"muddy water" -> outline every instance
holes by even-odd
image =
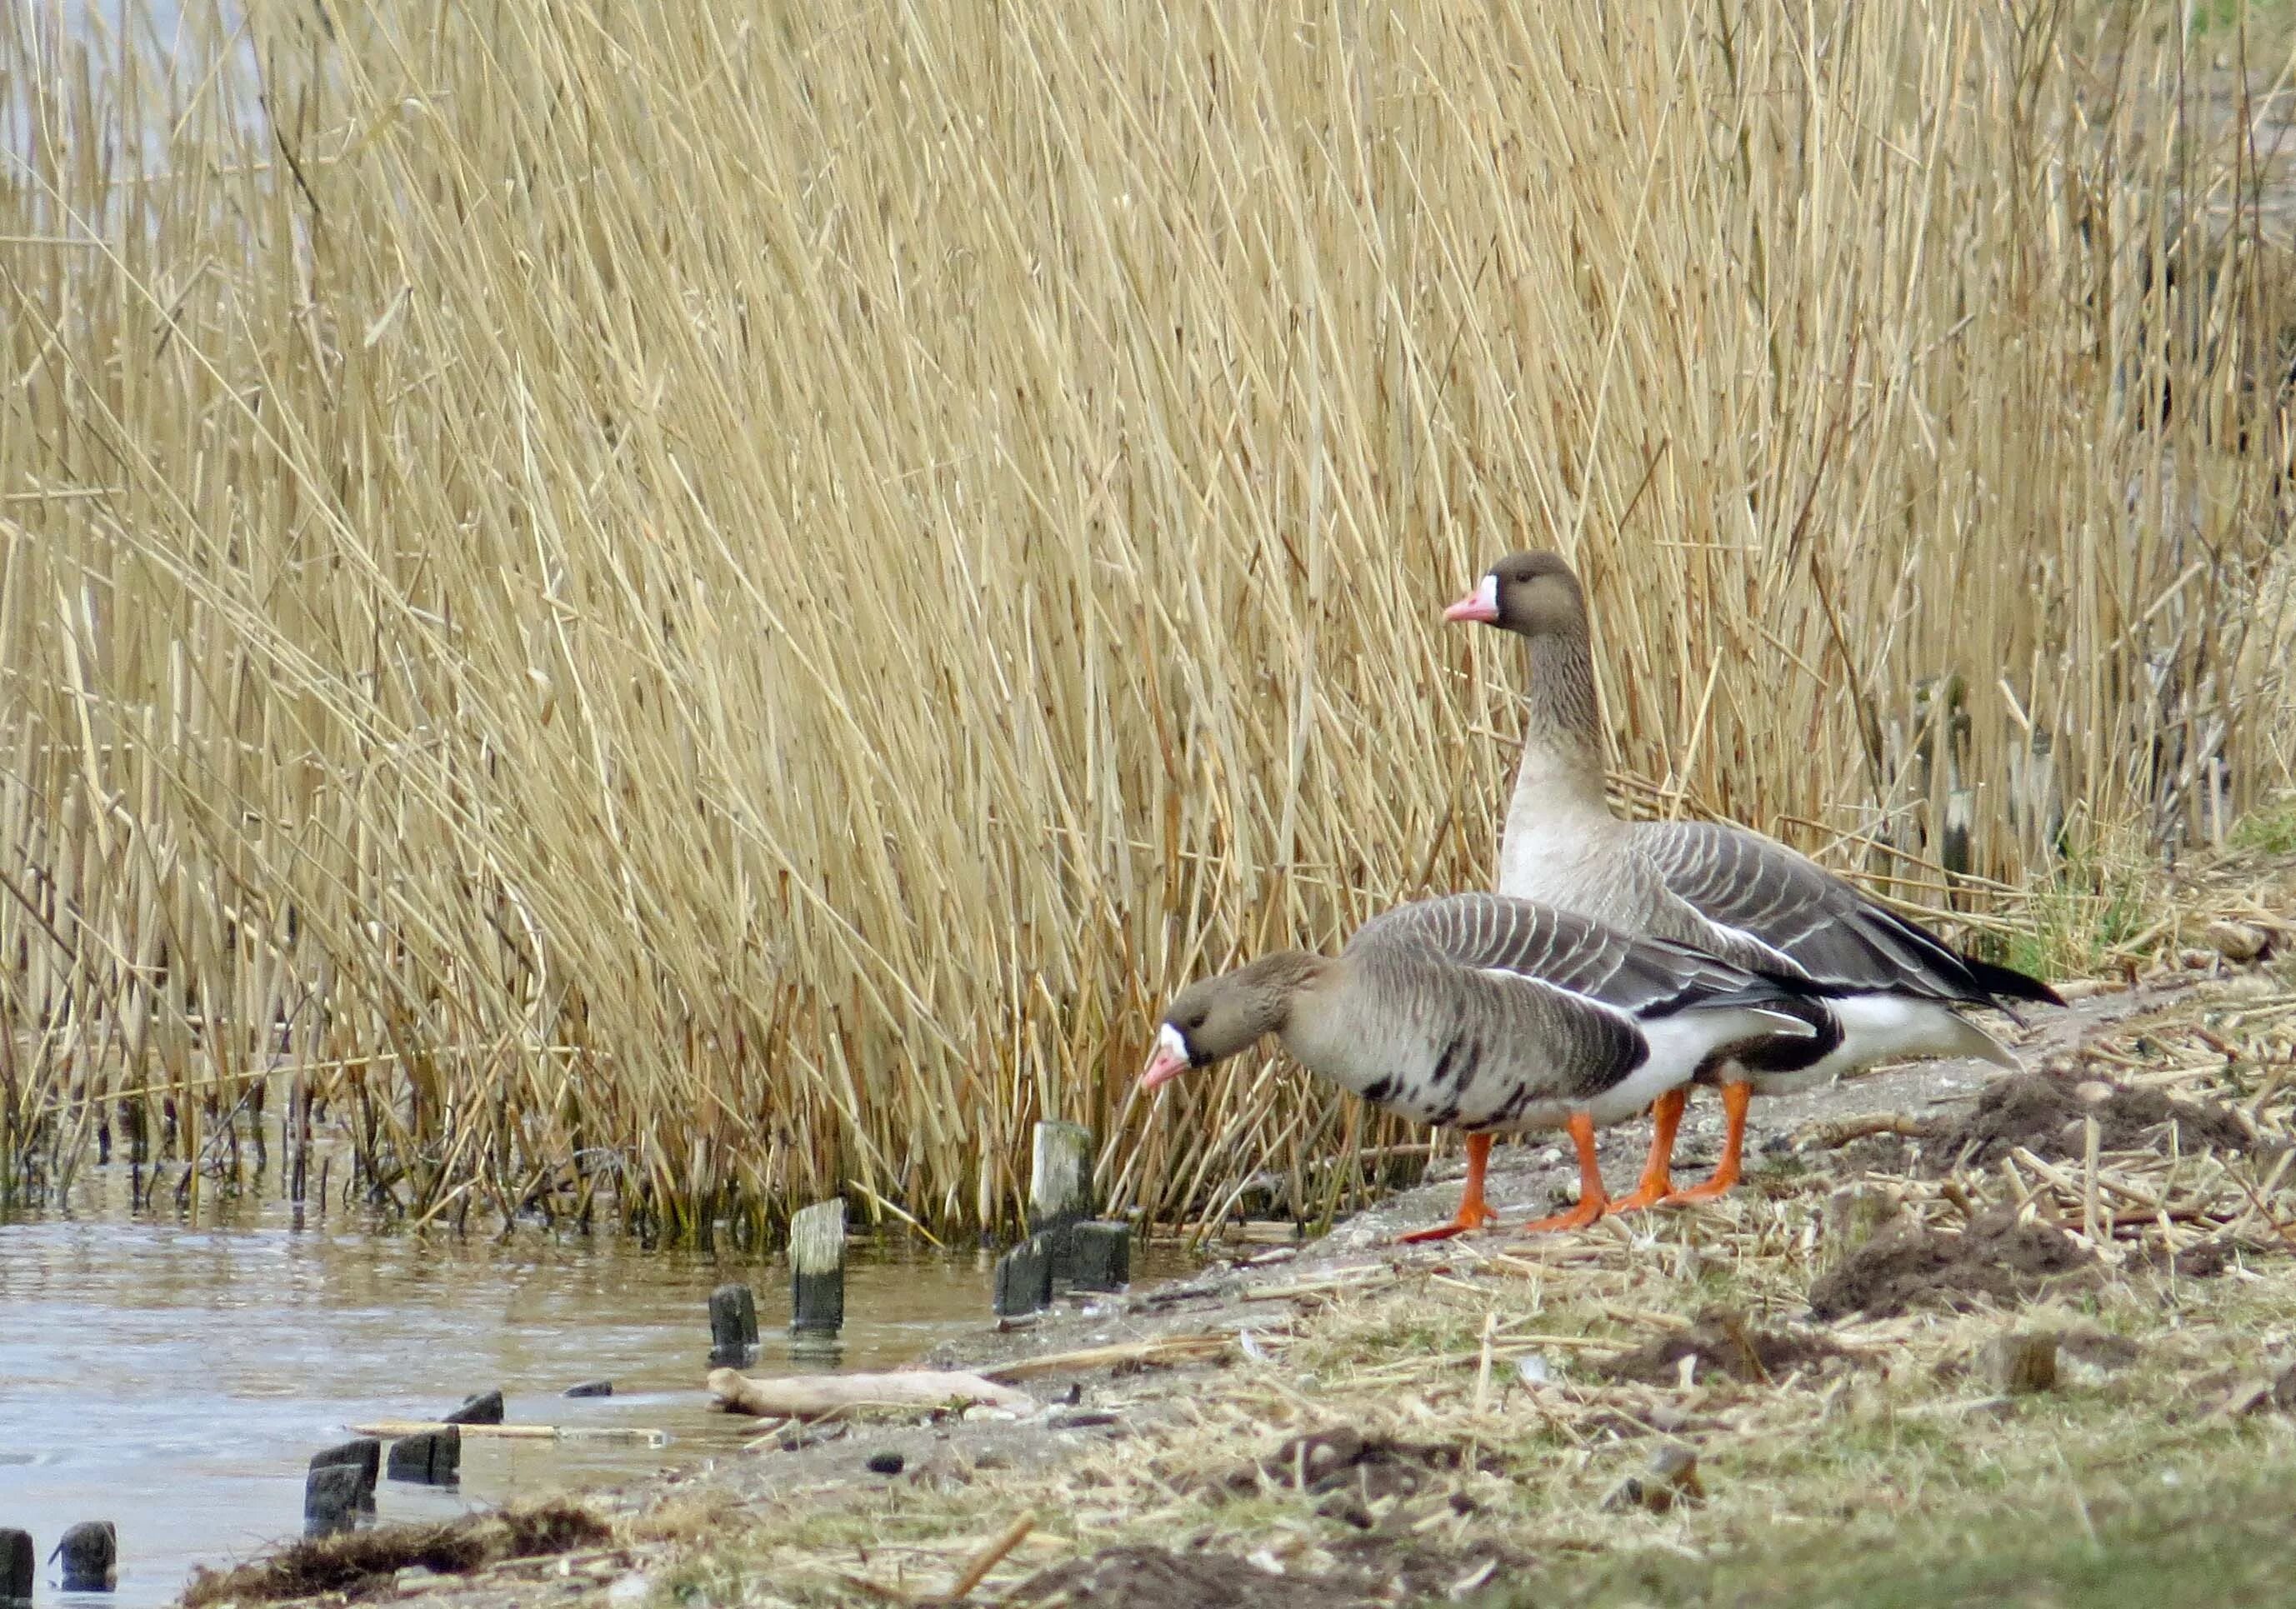
[[[554,1237],[529,1229],[505,1242],[391,1232],[342,1221],[297,1230],[283,1204],[246,1201],[202,1210],[196,1221],[139,1220],[127,1212],[122,1170],[96,1170],[71,1212],[0,1223],[0,1524],[30,1530],[44,1557],[71,1523],[110,1518],[119,1525],[122,1569],[116,1595],[72,1597],[43,1582],[41,1604],[154,1605],[171,1600],[194,1564],[225,1562],[299,1532],[304,1473],[310,1454],[372,1419],[435,1417],[476,1391],[504,1389],[513,1421],[664,1430],[668,1446],[465,1440],[458,1491],[382,1482],[377,1509],[382,1521],[448,1516],[470,1507],[623,1479],[735,1450],[755,1425],[711,1412],[699,1384],[709,1368],[706,1295],[720,1281],[742,1278],[758,1292],[766,1369],[883,1367],[912,1360],[943,1337],[979,1329],[988,1311],[987,1262],[899,1246],[856,1247],[848,1269],[847,1327],[833,1361],[791,1348],[785,1270],[764,1261],[638,1250],[611,1237]],[[563,1400],[564,1387],[601,1377],[614,1382],[612,1398]]]

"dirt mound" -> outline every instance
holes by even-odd
[[[2176,1278],[2185,1279],[2206,1279],[2219,1277],[2242,1260],[2255,1260],[2284,1249],[2269,1241],[2259,1243],[2221,1235],[2189,1246],[2175,1254],[2172,1266]],[[2148,1247],[2144,1260],[2157,1273],[2166,1275],[2171,1268],[2170,1260],[2160,1246]]]
[[[1217,1553],[1183,1554],[1151,1546],[1124,1546],[1045,1570],[1021,1584],[1005,1601],[1042,1609],[1055,1605],[1092,1605],[1098,1609],[1166,1609],[1169,1606],[1199,1605],[1205,1609],[1316,1609],[1347,1600],[1331,1581],[1272,1574],[1233,1556]]]
[[[1682,1358],[1696,1357],[1695,1376],[1718,1371],[1745,1384],[1767,1384],[1845,1357],[1841,1349],[1822,1336],[1802,1336],[1753,1328],[1739,1313],[1712,1307],[1700,1313],[1692,1329],[1669,1333],[1595,1366],[1611,1378],[1670,1385],[1678,1382]]]
[[[1499,1586],[1530,1562],[1493,1544],[1453,1554],[1382,1538],[1360,1538],[1333,1547],[1335,1567],[1322,1575],[1273,1574],[1234,1556],[1216,1552],[1180,1553],[1149,1546],[1123,1546],[1042,1571],[1014,1589],[1004,1602],[1030,1609],[1089,1605],[1095,1609],[1365,1609],[1408,1602],[1445,1601],[1456,1589],[1464,1593],[1485,1582]]]
[[[462,1574],[497,1560],[548,1556],[611,1540],[607,1524],[571,1501],[551,1502],[437,1524],[395,1525],[291,1543],[267,1556],[225,1572],[196,1569],[181,1601],[187,1605],[270,1602],[336,1593],[356,1594],[403,1568],[420,1565],[442,1574]]]
[[[2100,1126],[2100,1147],[2109,1151],[2166,1146],[2168,1124],[2174,1121],[2183,1149],[2213,1148],[2239,1153],[2269,1150],[2270,1143],[2258,1140],[2230,1108],[2219,1104],[2178,1102],[2154,1090],[2029,1072],[1995,1081],[1959,1117],[1941,1121],[1923,1138],[1926,1153],[1936,1169],[1989,1164],[2021,1145],[2048,1160],[2079,1157],[2085,1148],[2085,1119],[2095,1118]]]
[[[1877,1236],[1815,1282],[1808,1295],[1813,1313],[1822,1320],[1856,1314],[1874,1318],[1893,1316],[1918,1304],[1964,1310],[1987,1299],[2012,1303],[2091,1278],[2096,1274],[2095,1256],[2058,1229],[2038,1223],[2020,1223],[2007,1211],[1982,1213],[1960,1235],[1948,1235],[1917,1224],[1903,1225]]]
[[[1477,1467],[1498,1473],[1501,1466],[1488,1456],[1472,1466],[1461,1447],[1405,1442],[1343,1426],[1292,1437],[1267,1458],[1234,1469],[1217,1484],[1231,1493],[1258,1491],[1263,1482],[1303,1491],[1312,1495],[1344,1492],[1369,1503],[1386,1497],[1412,1497],[1433,1485],[1437,1476]]]

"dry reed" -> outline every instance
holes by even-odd
[[[1269,1167],[1313,1210],[1361,1182],[1314,1159],[1389,1134],[1280,1067],[1245,1065],[1152,1115],[1126,1093],[1160,994],[1242,950],[1331,938],[1392,899],[1483,879],[1505,764],[1510,646],[1435,626],[1434,611],[1503,550],[1557,544],[1591,576],[1619,769],[1657,808],[1729,813],[1940,902],[2017,915],[1990,891],[2114,854],[2210,833],[2286,764],[2276,323],[2287,276],[2257,232],[2239,121],[2173,105],[2180,61],[2122,7],[2099,45],[2053,8],[1454,6],[667,5],[636,10],[561,0],[360,8],[259,0],[84,47],[35,7],[0,19],[0,1189],[62,1187],[88,1136],[116,1123],[190,1195],[269,1122],[299,1160],[314,1131],[351,1142],[357,1192],[414,1218],[609,1212],[666,1237],[758,1221],[834,1188],[932,1226],[1013,1218],[1037,1115],[1093,1124],[1111,1200],[1165,1213]]]

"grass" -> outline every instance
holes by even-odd
[[[2238,1467],[2197,1467],[2189,1481],[2097,1502],[2061,1487],[2038,1513],[2026,1493],[1982,1493],[1956,1511],[1901,1528],[1874,1548],[1845,1548],[1840,1536],[1787,1535],[1715,1560],[1693,1560],[1655,1549],[1565,1569],[1545,1569],[1490,1600],[1493,1606],[1639,1603],[1826,1605],[1849,1609],[1902,1609],[1957,1604],[2079,1605],[2085,1609],[2136,1609],[2170,1599],[2202,1605],[2266,1601],[2283,1595],[2296,1567],[2296,1545],[2268,1517],[2271,1497],[2296,1470],[2287,1449],[2256,1449]]]
[[[1365,1188],[1312,1160],[1399,1137],[1278,1066],[1238,1066],[1153,1112],[1129,1092],[1160,998],[1186,977],[1272,943],[1324,943],[1396,898],[1486,879],[1508,754],[1512,645],[1435,627],[1434,611],[1508,547],[1560,547],[1591,583],[1618,775],[1645,809],[1718,812],[1775,830],[1969,931],[2020,932],[2061,848],[2208,842],[2288,764],[2279,424],[2264,377],[2289,318],[2275,250],[2229,218],[2247,171],[2227,131],[2159,118],[2181,64],[2151,31],[2100,55],[2072,12],[1749,4],[1646,15],[1557,5],[1107,9],[946,0],[911,8],[416,3],[358,9],[256,0],[80,50],[34,6],[0,29],[0,1200],[54,1197],[108,1123],[180,1201],[247,1182],[265,1133],[300,1192],[319,1144],[349,1155],[332,1185],[412,1222],[616,1218],[659,1237],[761,1232],[822,1195],[938,1228],[1014,1221],[1037,1117],[1090,1123],[1108,1202],[1170,1216],[1265,1170],[1312,1216]]]
[[[2287,1325],[2296,1268],[2268,1227],[2296,1212],[2276,1155],[2207,1158],[2160,1135],[2131,1151],[2102,1153],[2099,1178],[2141,1193],[2160,1187],[2180,1246],[2228,1221],[2247,1248],[2232,1273],[2170,1279],[2155,1266],[2163,1226],[2142,1209],[2099,1225],[2109,1266],[2094,1287],[2029,1303],[1809,1325],[1804,1299],[1813,1275],[1837,1255],[1824,1227],[1829,1197],[1845,1183],[1890,1193],[1940,1225],[2024,1197],[2037,1215],[2081,1233],[2079,1163],[2070,1191],[2046,1184],[2030,1162],[1921,1172],[1819,1146],[1714,1208],[1536,1245],[1477,1241],[1417,1254],[1341,1254],[1347,1277],[1304,1263],[1275,1274],[1301,1294],[1175,1322],[1249,1324],[1258,1352],[1211,1370],[1087,1378],[1086,1401],[1117,1413],[1131,1433],[1113,1443],[1074,1442],[1049,1462],[973,1460],[964,1437],[931,1442],[931,1473],[883,1483],[773,1473],[771,1458],[676,1498],[632,1533],[676,1541],[648,1565],[660,1604],[845,1605],[927,1597],[1021,1513],[1037,1528],[983,1589],[1006,1601],[1037,1602],[1022,1583],[1065,1561],[1136,1546],[1171,1550],[1228,1582],[1277,1564],[1305,1603],[1470,1602],[1497,1609],[1532,1605],[1802,1604],[1861,1609],[1969,1603],[2036,1605],[2268,1601],[2296,1561],[2272,1497],[2296,1474],[2296,1417],[2251,1397],[2296,1361]],[[2296,1121],[2296,1090],[2250,1089],[2241,1073],[2284,1056],[2296,978],[2283,968],[2206,982],[2091,1038],[2067,1058],[2085,1070],[2199,1099],[2242,1099],[2273,1139]],[[1751,1381],[1703,1368],[1692,1382],[1612,1378],[1603,1363],[1719,1304],[1759,1330],[1833,1343],[1848,1355]],[[1285,1478],[1291,1438],[1338,1427],[1443,1450],[1406,1490],[1302,1493]],[[2133,1357],[2108,1368],[2067,1351],[2054,1390],[2004,1401],[1976,1370],[1983,1344],[2010,1329],[2103,1332],[2133,1344]],[[1604,1500],[1668,1442],[1695,1450],[1704,1500],[1657,1515]],[[1500,1557],[1483,1590],[1452,1601],[1443,1589]],[[1513,1360],[1543,1358],[1547,1383],[1520,1384]],[[1422,1585],[1398,1599],[1383,1585],[1400,1572]],[[2196,1183],[2215,1208],[2177,1197]]]
[[[2270,858],[2284,859],[2296,855],[2296,799],[2280,801],[2246,814],[2235,824],[2228,840],[2234,848]]]

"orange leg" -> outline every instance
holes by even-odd
[[[1669,1195],[1666,1199],[1672,1204],[1703,1202],[1719,1197],[1739,1181],[1746,1123],[1753,1087],[1748,1082],[1734,1081],[1722,1084],[1721,1097],[1726,1115],[1726,1132],[1723,1156],[1713,1175],[1703,1184]]]
[[[1603,1215],[1608,1204],[1595,1147],[1594,1125],[1590,1115],[1580,1111],[1570,1116],[1567,1126],[1575,1146],[1581,1173],[1581,1188],[1578,1202],[1567,1212],[1524,1224],[1521,1233],[1540,1233],[1574,1229],[1591,1224]]]
[[[1613,1202],[1608,1210],[1614,1213],[1643,1210],[1668,1198],[1671,1192],[1670,1157],[1679,1123],[1686,1101],[1686,1092],[1679,1087],[1662,1093],[1652,1106],[1653,1135],[1646,1165],[1636,1189],[1630,1196]]]
[[[1496,1216],[1484,1199],[1484,1183],[1487,1166],[1493,1141],[1490,1134],[1470,1134],[1466,1139],[1467,1173],[1461,1203],[1454,1220],[1448,1224],[1398,1237],[1396,1244],[1414,1244],[1441,1240],[1493,1224]]]

